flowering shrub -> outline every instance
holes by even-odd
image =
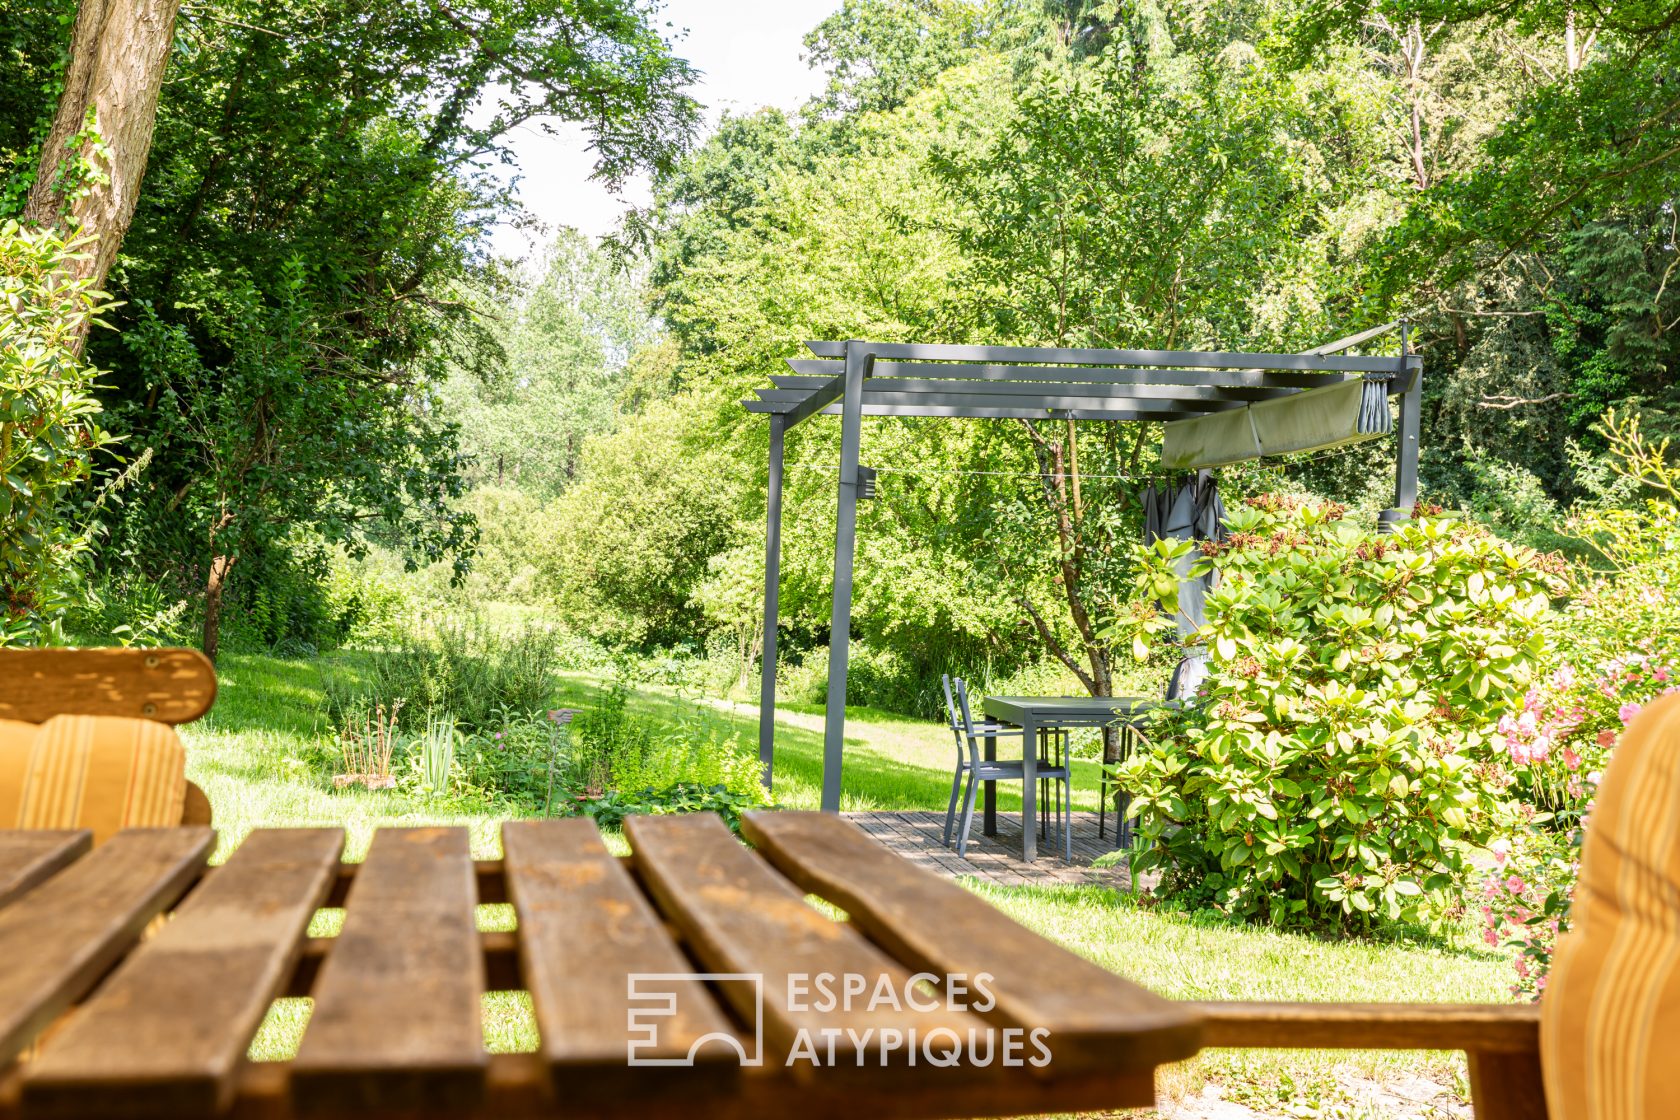
[[[1493,737],[1502,713],[1516,707],[1535,680],[1558,562],[1451,519],[1421,516],[1386,536],[1349,524],[1338,506],[1269,496],[1250,500],[1228,513],[1229,539],[1205,549],[1222,582],[1207,595],[1206,622],[1194,637],[1208,648],[1209,674],[1196,700],[1164,717],[1120,774],[1142,819],[1132,870],[1162,869],[1162,888],[1189,902],[1271,924],[1358,927],[1455,917],[1462,912],[1471,851],[1486,844],[1514,813],[1507,796],[1514,778]],[[1144,594],[1175,611],[1181,542],[1158,542],[1141,557]],[[1173,627],[1172,619],[1140,610],[1139,652],[1148,653],[1148,637]]]
[[[1597,782],[1628,723],[1653,699],[1680,686],[1680,666],[1669,659],[1680,638],[1680,474],[1667,464],[1667,445],[1645,445],[1637,421],[1608,415],[1604,427],[1619,472],[1639,483],[1652,497],[1637,509],[1585,510],[1573,519],[1572,530],[1595,547],[1599,562],[1574,571],[1571,606],[1556,618],[1557,646],[1568,658],[1556,671],[1526,692],[1521,707],[1500,720],[1496,733],[1526,807],[1519,829],[1493,847],[1496,866],[1483,885],[1484,939],[1516,948],[1517,991],[1536,995],[1543,990],[1556,937],[1568,926],[1569,904],[1578,869],[1577,856]]]

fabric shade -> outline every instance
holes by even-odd
[[[1165,424],[1161,464],[1170,469],[1200,469],[1276,455],[1323,450],[1383,436],[1393,431],[1386,380],[1349,380],[1285,397],[1251,403],[1243,408]]]

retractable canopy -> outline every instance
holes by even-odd
[[[839,809],[857,501],[871,472],[859,465],[861,419],[870,416],[1163,422],[1163,464],[1174,469],[1216,466],[1276,454],[1307,452],[1383,435],[1393,430],[1387,398],[1398,396],[1401,416],[1393,520],[1415,505],[1422,362],[1408,351],[1405,324],[1389,323],[1297,354],[815,341],[805,343],[811,357],[788,359],[789,373],[778,374],[743,407],[771,418],[764,644],[759,746],[768,784],[773,753],[783,440],[785,431],[817,415],[840,415],[842,426],[822,807]],[[1398,327],[1401,340],[1398,356],[1349,353]]]

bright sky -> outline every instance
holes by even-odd
[[[741,113],[767,106],[794,109],[821,87],[823,77],[804,63],[802,37],[841,5],[839,0],[668,0],[659,18],[672,24],[667,33],[677,55],[689,60],[702,74],[693,94],[704,105],[708,131],[723,110]],[[640,178],[627,184],[619,196],[589,178],[594,162],[583,127],[563,124],[553,137],[527,125],[510,138],[518,160],[519,193],[527,208],[549,226],[570,224],[595,239],[612,230],[626,206],[648,203],[648,183]],[[498,251],[514,257],[526,257],[537,244],[532,232],[504,226],[492,238]]]

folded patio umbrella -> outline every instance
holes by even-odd
[[[1226,535],[1223,504],[1219,494],[1216,475],[1210,470],[1200,470],[1177,485],[1149,483],[1143,495],[1145,544],[1164,538],[1187,540],[1222,540]],[[1196,631],[1205,620],[1205,596],[1213,584],[1215,572],[1192,578],[1189,573],[1202,554],[1198,546],[1174,562],[1180,578],[1179,607],[1175,620],[1181,639]],[[1171,699],[1193,694],[1206,674],[1206,651],[1201,646],[1191,646],[1173,675],[1167,698]]]

